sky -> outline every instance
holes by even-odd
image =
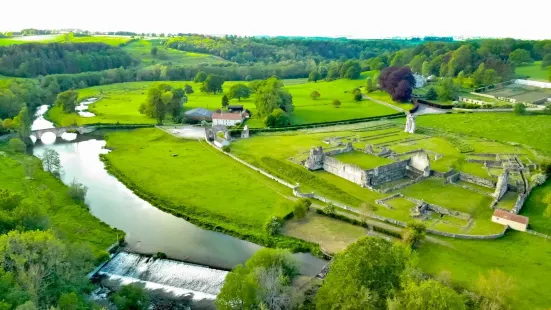
[[[2,0],[2,17],[0,21],[0,31],[15,31],[27,28],[50,29],[75,28],[93,31],[120,31],[167,33],[195,33],[216,35],[233,34],[244,36],[264,35],[271,36],[317,36],[330,37],[375,38],[426,36],[503,37],[531,39],[551,39],[551,0],[525,0],[512,2],[505,0],[349,0],[286,0],[268,1],[256,0],[157,0],[153,1],[135,0],[95,0],[91,1],[73,0]]]

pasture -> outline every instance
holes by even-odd
[[[374,116],[382,116],[397,113],[397,111],[383,105],[367,100],[354,102],[351,91],[362,84],[362,80],[338,80],[330,82],[306,83],[302,79],[285,87],[293,96],[293,101],[295,109],[291,114],[291,124],[303,124],[336,121]],[[132,124],[143,123],[148,124],[157,122],[138,113],[139,105],[146,100],[147,91],[150,86],[158,82],[132,82],[93,87],[79,90],[79,100],[91,97],[102,98],[88,109],[97,115],[97,117],[85,118],[67,114],[53,110],[48,113],[48,117],[56,124],[76,123],[80,124],[101,123],[111,123]],[[206,94],[200,92],[200,84],[189,81],[167,82],[166,83],[174,87],[182,87],[187,84],[191,85],[194,90],[193,94],[188,95],[188,102],[184,104],[184,110],[201,107],[212,110],[222,108],[221,101],[223,94]],[[250,127],[264,127],[262,120],[257,118],[254,100],[254,94],[251,98],[240,100],[232,99],[229,104],[241,104],[252,112],[253,116],[248,122]],[[229,81],[224,83],[224,91],[228,91],[232,84],[247,82]],[[320,99],[315,100],[310,97],[312,90],[317,90],[321,95]],[[335,99],[340,100],[342,104],[338,109],[330,103]]]
[[[119,46],[131,40],[131,38],[130,37],[122,36],[87,36],[79,37],[81,36],[76,36],[71,38],[69,42],[72,43],[102,43],[107,44],[113,46]]]
[[[157,39],[153,39],[151,40],[138,40],[130,43],[124,46],[123,49],[124,50],[136,58],[141,60],[143,64],[167,63],[177,65],[187,65],[210,64],[230,63],[230,62],[216,56],[205,54],[181,51],[174,49],[168,48],[162,45],[163,40]],[[151,51],[153,47],[157,47],[157,54],[153,55]]]
[[[541,61],[537,61],[527,65],[517,66],[515,73],[520,76],[529,76],[529,79],[538,81],[549,82],[549,67],[545,68],[541,68]]]
[[[154,197],[151,202],[157,207],[180,216],[189,217],[212,227],[216,226],[242,235],[263,234],[262,226],[270,216],[286,216],[291,210],[291,201],[286,197],[292,195],[289,189],[253,171],[228,157],[204,142],[181,140],[155,128],[128,131],[109,132],[106,137],[108,148],[113,149],[106,157],[108,164],[129,187],[148,197]]]

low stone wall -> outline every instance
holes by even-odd
[[[406,177],[406,168],[410,160],[408,159],[377,167],[373,169],[366,171],[368,180],[367,184],[375,186],[396,180]]]
[[[366,171],[358,166],[351,164],[344,163],[338,160],[328,156],[325,156],[323,164],[323,169],[328,172],[336,175],[340,177],[362,186],[366,186]]]
[[[493,181],[476,176],[462,172],[459,172],[459,180],[460,180],[483,186],[490,188],[495,188],[496,185]]]

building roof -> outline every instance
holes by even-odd
[[[196,108],[185,112],[184,114],[189,117],[204,117],[211,118],[213,114],[213,112],[209,110],[202,108]]]
[[[226,113],[220,112],[222,113],[215,113],[212,115],[212,119],[229,120],[243,120],[243,117],[241,113]]]
[[[529,218],[524,216],[519,215],[500,209],[495,209],[493,216],[505,219],[511,221],[519,223],[526,225],[528,224]]]
[[[243,109],[243,105],[228,105],[228,109]]]

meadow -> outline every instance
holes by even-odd
[[[153,39],[149,40],[137,40],[128,44],[123,47],[124,50],[136,58],[141,60],[142,64],[170,63],[176,65],[187,65],[212,64],[231,63],[219,57],[207,54],[180,51],[175,49],[168,48],[162,45],[161,46],[162,40],[158,39]],[[157,54],[152,56],[151,51],[153,47],[157,47]]]
[[[184,218],[202,227],[226,233],[264,245],[276,247],[280,246],[293,248],[293,244],[304,244],[298,241],[291,241],[283,237],[270,237],[264,233],[263,225],[271,216],[286,217],[292,210],[292,201],[288,197],[293,195],[289,189],[253,171],[223,154],[203,141],[182,140],[156,128],[148,128],[129,131],[114,131],[106,134],[107,148],[113,150],[103,157],[109,171],[115,175],[132,190],[158,208]],[[309,248],[300,247],[303,251]]]
[[[98,258],[104,258],[108,247],[118,241],[117,236],[121,237],[124,233],[111,228],[93,216],[85,205],[74,202],[68,193],[68,187],[51,174],[41,169],[41,161],[34,156],[12,152],[8,149],[7,143],[1,142],[0,148],[0,189],[7,189],[22,194],[26,201],[40,208],[49,218],[49,228],[60,238],[70,243],[76,243],[88,245]],[[32,178],[27,178],[23,164],[24,161],[31,161],[36,169]]]
[[[291,84],[286,87],[293,96],[293,101],[295,109],[291,114],[291,124],[304,124],[388,115],[397,113],[397,111],[383,105],[367,100],[355,102],[352,97],[352,90],[362,85],[362,80],[347,80],[343,79],[330,82],[304,83],[304,80],[294,81],[284,80]],[[78,90],[80,100],[92,97],[102,98],[98,102],[90,106],[89,110],[98,116],[87,118],[64,114],[60,109],[52,109],[47,116],[56,124],[67,124],[75,122],[79,124],[101,123],[142,124],[156,123],[156,121],[140,114],[138,110],[141,103],[145,101],[148,87],[159,82],[132,82],[92,87]],[[188,96],[188,102],[184,104],[184,110],[187,110],[200,107],[215,110],[222,107],[221,102],[223,94],[206,94],[200,92],[200,84],[189,81],[172,82],[168,81],[166,83],[174,87],[182,87],[187,84],[191,85],[195,92]],[[253,97],[241,100],[231,99],[230,104],[241,104],[252,112],[253,116],[248,122],[250,127],[265,127],[262,121],[255,116],[256,109]],[[316,101],[309,96],[315,89],[322,95]],[[245,82],[230,81],[223,84],[226,92],[233,84]],[[335,99],[341,100],[340,108],[336,108],[330,103]]]
[[[551,115],[518,115],[511,113],[504,112],[500,113],[477,113],[459,114],[425,115],[417,118],[417,126],[429,127],[471,136],[506,142],[513,142],[526,145],[546,152],[551,154],[551,133],[548,129],[551,121]]]
[[[71,38],[69,42],[72,43],[102,43],[107,44],[113,46],[119,46],[126,43],[132,39],[130,37],[120,36],[86,36],[82,37],[76,36]]]
[[[515,73],[518,75],[525,76],[529,76],[529,79],[534,80],[540,81],[549,82],[549,67],[545,68],[541,68],[541,61],[537,61],[535,62],[527,65],[517,66],[516,69]]]

